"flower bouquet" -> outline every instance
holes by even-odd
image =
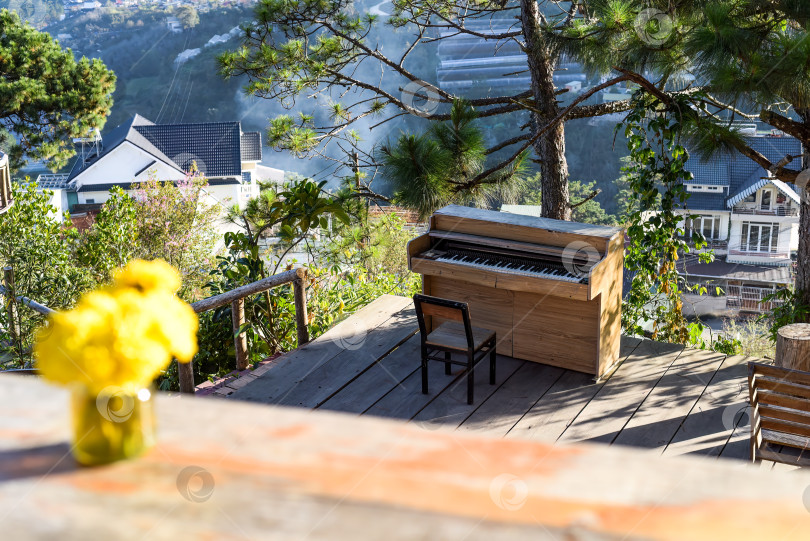
[[[53,313],[48,327],[39,332],[35,347],[36,365],[44,379],[70,388],[74,440],[72,450],[78,462],[87,465],[103,464],[139,455],[154,443],[154,420],[151,385],[154,380],[169,364],[173,357],[182,362],[190,362],[197,350],[196,336],[198,321],[193,309],[175,295],[181,284],[179,273],[166,262],[135,260],[116,273],[112,284],[83,296],[73,310]]]

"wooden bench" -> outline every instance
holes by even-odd
[[[751,408],[751,459],[755,462],[766,460],[798,466],[810,466],[810,453],[805,453],[810,447],[810,372],[788,369],[756,362],[748,362],[749,393]]]

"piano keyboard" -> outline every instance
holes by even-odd
[[[490,254],[467,250],[452,249],[436,254],[435,260],[457,264],[476,268],[496,271],[510,274],[566,281],[576,283],[587,283],[587,274],[579,276],[570,273],[562,264],[531,259]]]

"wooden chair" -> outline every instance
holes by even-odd
[[[804,456],[803,451],[810,449],[810,372],[795,370],[754,362],[748,362],[749,393],[751,409],[751,459],[755,462],[766,460],[799,466],[810,466],[810,457]]]
[[[466,303],[417,294],[413,297],[420,331],[422,388],[423,395],[428,393],[428,380],[427,363],[429,359],[445,362],[445,374],[451,374],[451,364],[466,366],[467,379],[467,403],[473,405],[474,368],[488,353],[490,358],[490,384],[495,384],[496,348],[496,332],[472,326],[470,321],[468,304]],[[448,320],[435,327],[432,332],[427,333],[426,317],[433,317]],[[465,355],[465,361],[455,361],[451,359],[452,352]],[[436,351],[443,352],[443,357],[435,356]]]

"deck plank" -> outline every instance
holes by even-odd
[[[685,349],[672,364],[614,441],[615,444],[642,447],[663,451],[672,439],[698,400],[725,358],[724,354],[693,349]]]
[[[455,367],[454,374],[458,376],[447,388],[413,417],[413,421],[424,428],[433,429],[438,425],[444,428],[455,429],[482,403],[499,390],[499,385],[509,378],[522,366],[529,361],[525,361],[502,356],[498,356],[496,363],[496,385],[489,385],[489,373],[488,358],[483,359],[476,369],[474,375],[474,405],[467,404],[467,381],[463,367]]]
[[[605,384],[561,436],[560,441],[569,442],[586,441],[608,443],[612,443],[634,414],[639,406],[656,385],[683,350],[683,346],[644,340],[628,354],[619,369]]]
[[[429,362],[428,367],[429,390],[428,394],[421,394],[421,370],[416,370],[403,380],[369,408],[362,413],[365,415],[388,417],[409,420],[440,394],[458,378],[458,374],[444,375],[444,364],[439,362]]]
[[[385,356],[346,386],[319,406],[320,409],[360,414],[369,408],[417,370],[420,366],[420,338],[418,332],[393,351]]]
[[[751,358],[734,355],[726,358],[691,412],[686,418],[673,439],[664,451],[664,455],[696,454],[713,457],[719,456],[733,434],[738,423],[747,423],[745,411],[748,406],[748,392],[745,384],[747,375],[747,363]]]
[[[266,403],[278,402],[293,386],[315,370],[350,348],[368,338],[368,334],[373,332],[393,316],[412,303],[411,299],[385,294],[374,301],[311,342],[281,357],[277,363],[269,364],[256,371],[258,377],[251,383],[231,394],[230,398]]]
[[[532,362],[528,362],[523,365],[505,381],[501,387],[464,420],[457,430],[464,432],[488,433],[493,436],[501,437],[506,435],[521,418],[553,385],[564,373],[564,369]]]
[[[605,384],[622,368],[623,361],[608,379],[594,381],[593,376],[568,369],[507,433],[507,437],[525,438],[548,441],[556,441]],[[621,355],[622,359],[637,347],[639,340],[632,338],[624,338],[622,344]]]
[[[413,306],[408,306],[390,317],[384,324],[369,332],[360,346],[346,349],[326,363],[322,364],[291,385],[289,389],[275,404],[315,408],[340,390],[390,352],[414,335],[418,327]]]

